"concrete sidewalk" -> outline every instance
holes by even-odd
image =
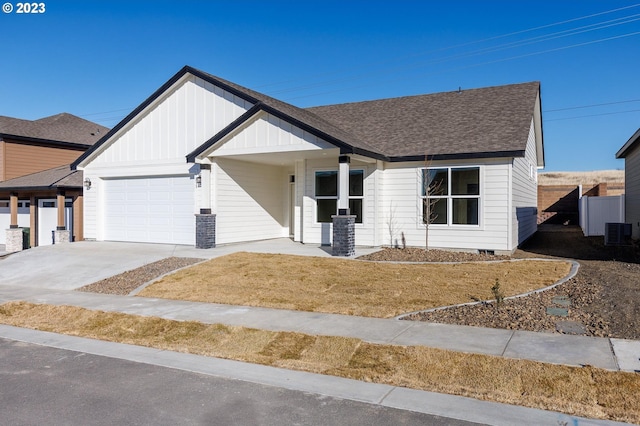
[[[375,343],[403,345],[417,345],[466,352],[576,366],[590,365],[611,370],[640,371],[640,342],[620,339],[615,339],[463,326],[421,322],[359,317],[342,315],[192,302],[127,296],[120,296],[37,288],[0,285],[0,303],[13,300],[20,300],[58,305],[72,305],[90,309],[158,317],[176,320],[193,320],[205,323],[218,323],[278,331],[292,331],[310,334],[352,337]]]

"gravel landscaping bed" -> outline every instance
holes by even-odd
[[[499,306],[494,302],[486,302],[475,305],[454,307],[431,312],[415,313],[403,319],[455,324],[546,332],[568,332],[590,336],[611,337],[630,339],[640,339],[640,252],[637,245],[625,247],[610,247],[604,246],[602,237],[584,237],[578,228],[574,228],[540,231],[520,249],[514,253],[513,258],[573,258],[581,264],[577,276],[550,290],[524,297],[506,300]],[[567,297],[569,302],[566,315],[553,315],[548,313],[548,308],[564,308],[557,303],[559,297]],[[411,261],[416,257],[412,254],[406,257]]]
[[[403,249],[397,248],[385,248],[377,252],[367,255],[359,257],[358,259],[373,261],[421,262],[463,262],[508,260],[511,256],[470,253],[446,251],[442,250],[428,250],[417,248],[407,248]]]
[[[205,259],[190,258],[169,257],[117,275],[96,282],[77,289],[77,291],[100,293],[104,294],[127,295],[140,286],[161,276],[168,273],[202,261]]]

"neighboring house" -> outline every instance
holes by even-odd
[[[63,113],[33,121],[0,116],[0,245],[8,245],[7,251],[14,251],[7,239],[8,234],[16,235],[21,232],[18,228],[30,228],[30,240],[27,245],[34,246],[52,243],[51,230],[64,227],[58,231],[69,231],[69,239],[82,239],[81,211],[82,201],[82,179],[81,174],[70,169],[69,165],[109,130],[97,124],[66,113]],[[76,209],[60,207],[62,225],[58,224],[57,218],[53,220],[52,207],[57,209],[58,199],[76,205]],[[77,225],[70,229],[73,222]]]
[[[68,231],[68,240],[73,241],[83,240],[82,207],[82,195],[83,189],[82,172],[70,170],[70,165],[66,165],[9,180],[4,182],[0,182],[0,195],[12,199],[8,194],[15,193],[17,202],[17,226],[30,229],[30,246],[39,246],[52,244],[55,231]],[[5,216],[5,222],[10,216],[10,201],[0,201],[0,214]],[[63,206],[63,215],[59,214],[58,206]]]
[[[433,248],[510,252],[537,230],[537,169],[544,166],[539,82],[302,109],[187,66],[183,68],[74,163],[93,184],[84,193],[85,239],[185,244],[206,247],[221,244],[284,237],[303,243],[341,245],[345,242],[365,246],[392,245],[404,238],[408,246],[425,246],[423,176],[431,176],[443,184],[439,192],[431,196],[437,216],[429,228],[429,245]]]
[[[616,154],[616,158],[624,158],[625,162],[625,222],[632,224],[632,236],[635,240],[640,238],[640,128],[634,134]]]

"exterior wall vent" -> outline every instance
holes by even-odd
[[[631,224],[621,223],[605,223],[605,245],[621,245],[626,243],[631,236],[632,229],[631,228]]]

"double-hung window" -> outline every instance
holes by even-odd
[[[316,218],[317,223],[328,223],[332,222],[331,216],[337,214],[338,186],[338,171],[315,171],[315,178]],[[356,223],[362,223],[362,219],[364,192],[364,170],[350,170],[349,175],[349,206],[351,214],[356,216]]]
[[[480,167],[467,167],[465,168],[431,168],[422,170],[421,186],[422,216],[423,223],[442,225],[479,225],[480,195]]]

